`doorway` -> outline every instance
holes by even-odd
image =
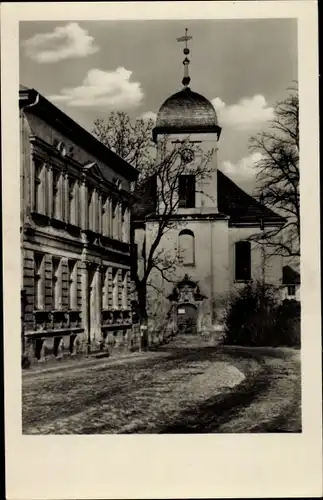
[[[197,333],[197,318],[198,314],[197,307],[193,304],[187,303],[183,303],[177,307],[177,323],[178,333],[187,334],[193,334],[193,335]]]

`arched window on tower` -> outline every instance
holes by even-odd
[[[195,265],[195,241],[194,234],[191,230],[185,229],[179,233],[179,250],[178,254],[179,260],[183,265]]]

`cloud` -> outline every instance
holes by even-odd
[[[105,71],[97,69],[90,69],[81,85],[76,87],[63,88],[59,94],[50,96],[49,99],[55,101],[64,103],[69,106],[80,107],[91,107],[96,108],[104,106],[111,109],[118,110],[135,107],[139,105],[143,97],[143,92],[139,82],[130,82],[132,72],[122,67],[118,67],[115,71]]]
[[[230,126],[237,129],[252,129],[263,125],[274,117],[274,108],[270,107],[266,101],[265,97],[261,95],[256,95],[250,98],[243,98],[237,103],[229,106],[218,97],[212,100],[212,103],[218,114],[220,124]]]
[[[255,187],[256,181],[256,176],[258,171],[255,165],[263,158],[260,152],[255,152],[250,155],[243,158],[236,163],[229,161],[225,161],[221,162],[219,169],[250,194],[252,193]]]
[[[68,58],[85,57],[99,51],[99,47],[94,44],[94,38],[88,34],[87,30],[80,27],[78,23],[69,23],[64,26],[57,27],[51,32],[37,34],[23,42],[26,54],[29,58],[39,63],[54,63]]]
[[[155,112],[151,111],[148,111],[144,113],[140,116],[141,119],[146,120],[151,120],[155,122],[156,122],[157,114]]]

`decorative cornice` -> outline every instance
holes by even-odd
[[[264,219],[259,218],[252,220],[245,218],[246,219],[242,218],[240,220],[236,219],[230,220],[229,223],[229,227],[234,227],[238,228],[243,227],[257,227],[261,228],[262,224],[265,227],[283,227],[285,223],[285,220],[283,220],[279,217],[275,218],[274,217],[272,218],[262,218]]]
[[[33,235],[59,242],[69,243],[78,247],[98,250],[100,253],[105,252],[109,252],[124,257],[130,258],[130,243],[126,243],[88,230],[84,231],[78,226],[72,225],[60,220],[51,218],[42,214],[32,213],[32,223],[23,226],[25,237],[28,241],[28,235]],[[43,231],[37,225],[37,220],[42,221],[58,229],[61,229],[65,232],[61,234],[54,234]],[[94,243],[97,238],[100,238],[101,244]],[[86,241],[82,239],[82,234],[86,235],[87,237]],[[69,227],[71,232],[67,231]],[[74,236],[70,233],[74,232]]]
[[[157,136],[160,135],[183,134],[196,134],[215,133],[217,136],[217,140],[219,140],[221,134],[222,128],[217,125],[206,127],[208,126],[200,127],[195,126],[182,128],[174,126],[174,127],[169,126],[165,127],[160,126],[153,129],[153,140],[156,144],[157,140]]]
[[[90,152],[117,173],[121,174],[128,180],[133,181],[137,179],[139,171],[107,147],[73,120],[40,94],[34,89],[24,89],[19,91],[19,107],[24,110],[27,106],[31,106],[28,111],[38,116],[54,128],[68,137],[74,142],[79,145],[85,150]]]
[[[207,221],[221,220],[225,221],[230,219],[228,215],[221,213],[196,213],[184,214],[180,213],[178,214],[173,214],[169,217],[169,221],[178,220],[188,220]],[[146,222],[155,221],[159,221],[164,216],[156,214],[148,216],[143,220]],[[141,219],[132,221],[136,224],[139,224],[143,221]]]

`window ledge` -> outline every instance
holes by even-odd
[[[235,278],[234,283],[251,283],[252,281],[252,279],[246,279],[244,280],[240,279],[236,279]]]

